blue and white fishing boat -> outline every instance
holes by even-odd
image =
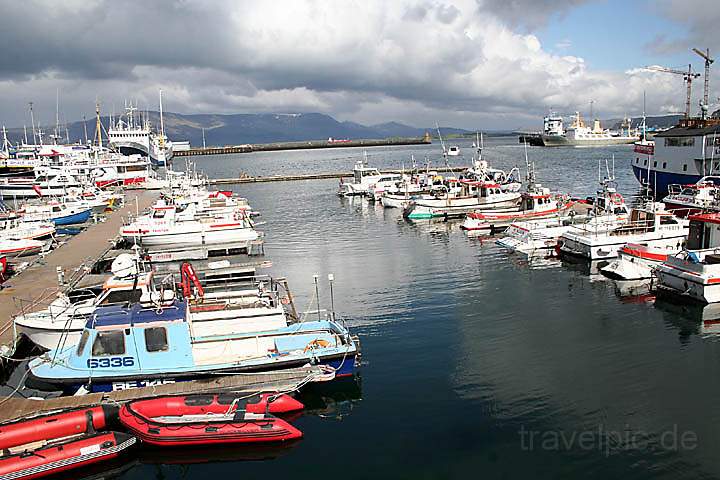
[[[312,364],[330,366],[337,376],[351,375],[355,371],[359,348],[358,340],[351,336],[347,328],[333,320],[304,321],[274,330],[218,334],[204,325],[189,319],[188,300],[176,300],[165,306],[134,304],[128,307],[115,305],[96,309],[87,322],[78,345],[48,352],[30,362],[28,384],[37,388],[75,392],[83,386],[90,391],[109,391],[244,372],[253,372],[286,369]]]
[[[23,216],[23,220],[27,222],[33,222],[37,221],[46,222],[51,222],[57,226],[82,224],[89,220],[93,210],[93,206],[82,202],[63,202],[54,201],[42,204],[28,204],[24,206],[20,212]]]

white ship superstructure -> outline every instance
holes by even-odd
[[[130,103],[126,108],[126,113],[119,118],[111,127],[108,132],[110,146],[127,155],[138,154],[148,156],[154,165],[164,166],[173,157],[173,144],[165,135],[162,127],[159,133],[153,131],[147,118],[136,117],[137,107]]]

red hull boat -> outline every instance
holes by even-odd
[[[4,480],[25,479],[34,479],[116,458],[122,451],[136,443],[135,437],[123,433],[113,432],[104,432],[87,435],[72,440],[14,454],[0,459],[0,478]]]
[[[251,399],[247,402],[235,401],[231,397],[219,395],[210,395],[167,397],[136,401],[125,404],[120,410],[120,420],[123,425],[146,443],[162,446],[193,446],[229,443],[282,442],[301,438],[303,433],[285,421],[266,412],[284,413],[302,408],[302,404],[286,395],[279,395],[275,401],[271,401],[273,396],[265,394]]]
[[[0,425],[0,451],[40,441],[49,441],[86,433],[92,433],[96,430],[105,429],[110,419],[117,418],[118,408],[105,405],[37,417],[31,419]]]
[[[1,283],[6,279],[7,275],[7,258],[4,254],[0,254],[0,283]]]

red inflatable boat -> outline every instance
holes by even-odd
[[[116,457],[124,450],[136,442],[136,438],[126,434],[113,432],[97,433],[96,429],[105,429],[110,421],[117,418],[118,408],[109,406],[99,406],[89,408],[41,416],[0,426],[0,449],[4,454],[0,459],[0,480],[19,479],[32,479],[88,465]]]
[[[18,453],[0,458],[0,479],[4,480],[19,479],[32,479],[93,464],[98,462],[116,458],[122,451],[136,443],[136,438],[125,433],[107,432],[85,435],[75,439]]]
[[[40,441],[49,441],[80,434],[92,432],[106,428],[109,420],[117,418],[118,408],[106,405],[54,414],[45,415],[26,420],[0,425],[0,451]]]
[[[194,395],[192,396],[163,397],[126,403],[120,410],[120,420],[123,425],[146,443],[163,446],[220,444],[230,443],[282,442],[302,438],[302,433],[286,421],[265,412],[283,413],[293,411],[303,407],[301,403],[286,395],[280,395],[272,402],[273,395],[263,395],[237,402],[231,396],[215,395]]]

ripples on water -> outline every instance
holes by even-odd
[[[618,298],[616,285],[588,272],[585,266],[562,264],[558,260],[510,255],[495,245],[493,237],[469,237],[460,230],[458,222],[408,222],[395,210],[386,210],[361,199],[336,198],[337,180],[242,185],[235,188],[263,215],[267,256],[273,261],[272,274],[286,276],[303,310],[314,294],[312,274],[321,275],[321,308],[329,307],[326,274],[335,274],[335,305],[363,340],[362,385],[323,386],[302,395],[321,406],[296,422],[306,436],[297,446],[272,461],[179,466],[142,464],[127,471],[124,478],[206,478],[212,475],[291,477],[340,475],[344,478],[465,478],[652,477],[691,478],[720,475],[716,449],[720,420],[715,404],[720,400],[719,344],[711,329],[699,326],[703,311],[649,300],[645,297]],[[592,195],[597,187],[598,162],[614,157],[620,193],[630,196],[639,191],[630,171],[631,149],[622,146],[604,149],[528,149],[541,184],[580,196]],[[237,176],[240,171],[253,175],[347,171],[362,154],[360,148],[321,151],[282,152],[197,159],[197,166],[213,177]],[[518,432],[521,428],[543,432],[597,432],[599,428],[643,434],[644,444],[632,449],[618,439],[609,450],[572,448],[523,450]],[[409,167],[412,153],[420,163],[427,154],[438,165],[437,145],[368,150],[373,167]],[[485,157],[496,167],[524,166],[524,148],[512,139],[487,139]],[[697,434],[698,448],[676,452],[661,446],[660,435],[675,428]],[[471,152],[470,142],[459,143],[466,156]]]

